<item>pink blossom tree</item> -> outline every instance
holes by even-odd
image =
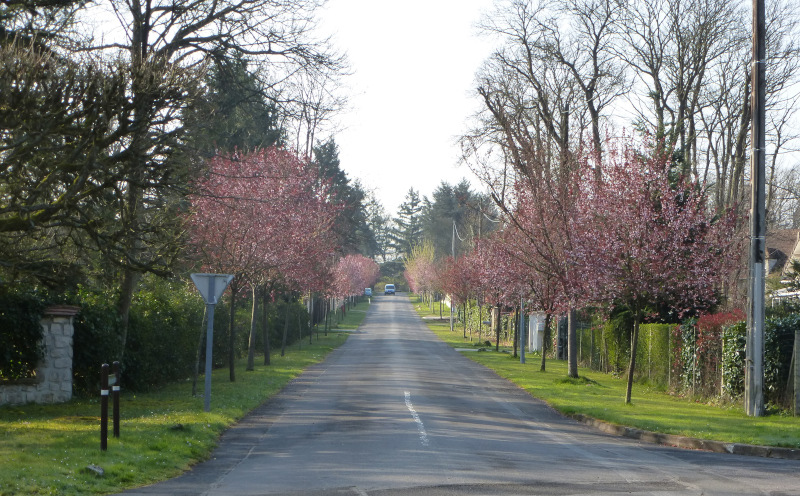
[[[352,254],[341,258],[334,269],[333,280],[333,287],[337,295],[345,297],[349,297],[361,295],[366,287],[370,287],[378,280],[380,270],[375,261],[360,254]]]
[[[196,183],[196,193],[190,196],[191,210],[187,225],[195,257],[205,270],[231,273],[237,276],[233,283],[229,335],[229,361],[231,382],[235,380],[235,341],[233,312],[236,290],[246,283],[253,292],[249,362],[253,354],[255,325],[256,288],[270,282],[274,285],[280,284],[288,288],[321,286],[323,279],[320,274],[331,254],[328,236],[336,211],[336,207],[325,184],[320,181],[315,167],[286,150],[273,147],[246,154],[235,153],[230,156],[219,156],[209,160],[207,173]]]
[[[736,246],[734,213],[716,216],[709,210],[704,189],[685,178],[670,178],[670,163],[662,152],[650,150],[643,153],[625,141],[619,146],[609,146],[601,177],[584,181],[578,213],[575,219],[570,262],[579,267],[595,301],[626,306],[632,313],[634,321],[625,402],[630,403],[636,360],[639,326],[652,304],[657,301],[668,304],[677,312],[706,307],[715,300],[716,292],[735,258],[730,251]]]
[[[524,174],[519,174],[513,188],[514,201],[499,204],[508,219],[506,239],[513,247],[510,253],[534,274],[526,283],[534,283],[538,295],[544,296],[542,311],[566,312],[568,317],[568,377],[578,377],[577,340],[575,309],[588,302],[588,294],[585,287],[585,275],[573,259],[572,252],[577,248],[576,223],[579,212],[578,205],[583,200],[579,193],[586,176],[595,174],[586,165],[588,160],[580,161],[580,152],[563,158],[555,168],[534,161]]]
[[[467,309],[469,300],[476,297],[479,285],[478,274],[476,267],[465,255],[456,260],[452,257],[447,257],[443,262],[437,272],[437,283],[443,292],[450,296],[451,304],[451,308],[457,308],[461,305],[464,312],[464,321],[463,336],[466,340],[467,324]]]
[[[545,333],[542,352],[540,370],[546,371],[546,353],[549,340],[549,332],[553,315],[565,309],[565,299],[560,289],[557,279],[548,272],[540,270],[540,262],[534,246],[526,235],[511,224],[496,232],[489,238],[482,242],[479,251],[484,253],[481,265],[482,280],[494,280],[506,288],[504,297],[507,304],[517,306],[520,299],[529,302],[531,308],[545,313]]]
[[[411,254],[404,264],[405,268],[404,274],[407,281],[412,292],[419,294],[423,302],[423,304],[428,297],[432,306],[433,293],[436,288],[437,277],[436,276],[437,271],[433,244],[429,241],[425,241],[416,245],[411,248]]]

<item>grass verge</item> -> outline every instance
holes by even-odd
[[[568,380],[566,362],[548,359],[545,372],[540,372],[541,356],[528,354],[524,365],[501,345],[501,353],[495,352],[493,347],[483,352],[464,352],[465,356],[483,365],[526,390],[533,396],[543,400],[564,414],[580,414],[611,423],[656,432],[733,443],[800,448],[800,418],[784,414],[775,414],[757,418],[746,416],[740,404],[723,406],[711,405],[673,396],[640,384],[634,384],[632,404],[624,404],[626,381],[611,375],[581,368],[579,380]],[[453,332],[449,331],[449,321],[427,318],[427,324],[442,340],[456,348],[469,348],[475,345],[464,339],[460,327]],[[419,314],[424,317],[438,316],[438,309],[435,314],[412,299]]]
[[[120,401],[121,435],[119,439],[109,438],[107,452],[99,451],[99,399],[78,399],[59,405],[0,406],[0,495],[67,495],[110,494],[177,476],[199,461],[207,459],[224,430],[276,393],[308,366],[323,360],[327,353],[345,342],[348,330],[355,330],[366,315],[368,303],[361,303],[326,336],[321,331],[310,346],[307,339],[288,348],[284,357],[274,352],[269,367],[257,363],[255,371],[245,372],[245,360],[238,361],[236,382],[230,383],[227,368],[215,370],[212,375],[211,412],[203,412],[203,378],[199,379],[199,396],[191,397],[191,381],[172,384],[156,391],[142,394],[123,394]],[[90,465],[103,468],[102,477],[89,469]]]

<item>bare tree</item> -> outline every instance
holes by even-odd
[[[607,110],[627,89],[624,63],[616,56],[621,24],[624,4],[618,0],[562,0],[556,3],[554,15],[541,20],[538,27],[543,35],[538,38],[536,48],[549,59],[563,66],[571,77],[574,85],[579,88],[590,119],[591,131],[591,142],[595,152],[599,154],[602,149],[601,125]],[[567,18],[565,29],[562,19]]]
[[[579,87],[573,83],[570,71],[537,48],[544,43],[541,24],[536,18],[543,16],[543,8],[524,1],[513,1],[508,5],[508,9],[485,21],[482,27],[485,31],[501,37],[502,45],[485,64],[479,75],[477,92],[484,104],[484,114],[480,120],[480,128],[470,133],[476,136],[493,136],[491,141],[502,148],[504,155],[503,164],[511,167],[515,174],[530,176],[549,174],[549,170],[568,157],[571,149],[578,145],[580,139],[579,124],[585,122]]]
[[[662,0],[649,2],[628,2],[624,17],[628,30],[622,32],[624,42],[618,54],[627,62],[636,81],[630,99],[636,111],[636,127],[664,141],[668,149],[673,151],[674,164],[683,174],[691,174],[712,187],[717,208],[726,208],[741,203],[747,174],[750,116],[750,58],[749,7],[742,2]],[[773,137],[775,153],[783,148],[783,142],[794,133],[792,129],[796,124],[786,113],[797,90],[793,85],[799,58],[797,51],[797,9],[793,2],[770,3],[768,51],[768,102],[771,118],[769,134]]]

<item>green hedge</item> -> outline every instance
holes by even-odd
[[[665,388],[669,385],[670,377],[671,333],[675,326],[671,324],[641,324],[639,330],[639,339],[637,353],[636,377],[641,381],[660,388]]]
[[[192,371],[203,314],[203,306],[201,298],[192,292],[185,282],[173,282],[147,277],[134,298],[130,314],[126,345],[123,352],[122,334],[114,297],[112,293],[83,291],[78,294],[76,304],[82,308],[74,320],[75,327],[73,361],[74,388],[78,394],[95,394],[99,387],[100,364],[121,360],[123,385],[126,390],[141,391],[175,380],[189,377]]]
[[[792,314],[784,316],[766,319],[764,331],[764,403],[784,408],[791,406],[793,395],[790,373],[795,335],[795,331],[800,328],[800,314]],[[726,395],[733,398],[739,398],[744,392],[746,327],[746,322],[740,322],[728,327],[725,331],[725,341],[723,363],[723,389]]]
[[[120,337],[120,330],[118,315],[116,308],[113,304],[113,295],[106,293],[82,291],[75,298],[74,303],[81,308],[73,320],[74,329],[73,342],[73,386],[76,393],[81,394],[95,394],[99,389],[100,366],[104,363],[109,363],[122,357],[122,343]]]
[[[746,349],[746,322],[742,321],[726,327],[723,331],[722,387],[722,392],[725,397],[733,399],[741,397],[744,392],[744,373]]]
[[[125,387],[132,390],[145,390],[171,381],[190,378],[194,367],[199,334],[203,331],[203,301],[186,281],[150,281],[135,297],[131,312],[125,352],[122,362]],[[227,325],[226,312],[220,310],[219,316],[215,316],[215,333],[220,338],[224,336]]]
[[[34,377],[37,364],[43,353],[42,344],[42,327],[40,322],[42,311],[46,305],[44,299],[41,295],[32,292],[28,293],[15,291],[4,287],[0,292],[0,379],[13,380]]]
[[[604,370],[616,374],[622,374],[628,367],[630,361],[631,339],[633,327],[633,319],[630,312],[624,311],[615,315],[604,324],[602,336],[603,342]]]
[[[145,391],[172,381],[190,378],[193,374],[199,341],[206,333],[203,301],[190,281],[170,281],[149,276],[142,281],[140,289],[135,295],[130,313],[126,345],[123,353],[119,318],[114,303],[116,299],[112,293],[81,291],[73,302],[82,308],[75,320],[74,351],[74,386],[78,394],[94,395],[99,388],[99,372],[101,364],[121,359],[123,389],[135,391]],[[299,302],[278,300],[268,306],[269,338],[273,350],[277,350],[281,343],[287,304],[290,312],[289,323],[288,344],[295,342],[299,336],[299,326],[308,321],[306,307]],[[229,344],[230,295],[227,291],[222,302],[216,306],[214,322],[213,368],[228,366]],[[250,327],[251,301],[247,292],[242,292],[236,299],[234,356],[238,359],[247,353]],[[256,339],[256,351],[263,353],[263,330],[259,311]],[[201,348],[200,373],[205,363],[205,344]]]

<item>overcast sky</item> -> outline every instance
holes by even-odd
[[[411,187],[428,197],[443,180],[452,184],[473,176],[466,167],[457,167],[459,153],[455,139],[466,130],[468,118],[479,103],[474,97],[474,76],[481,63],[489,54],[491,46],[477,35],[475,26],[482,14],[491,8],[492,0],[407,0],[400,2],[381,0],[330,0],[320,14],[323,31],[331,34],[336,47],[347,54],[354,74],[346,80],[350,101],[350,110],[339,118],[340,128],[335,135],[342,167],[352,180],[359,179],[366,190],[374,190],[389,214],[393,215]]]

